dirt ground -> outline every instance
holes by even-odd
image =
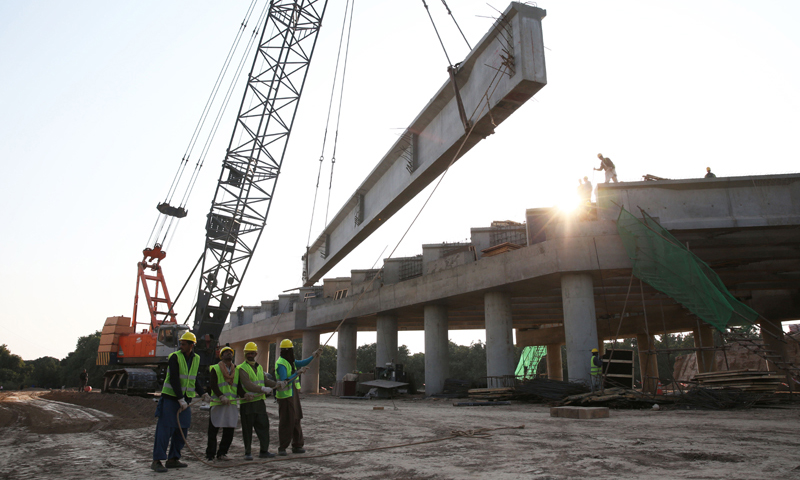
[[[155,422],[153,400],[95,393],[25,391],[0,393],[0,479],[58,478],[63,479],[104,478],[127,479],[150,478],[199,478],[224,474],[235,478],[406,479],[521,478],[544,479],[680,478],[709,479],[800,478],[800,408],[788,407],[725,411],[672,410],[612,410],[610,419],[578,420],[549,417],[549,407],[524,403],[487,407],[452,407],[452,400],[409,398],[394,400],[346,400],[324,396],[303,396],[306,455],[290,455],[282,462],[244,462],[241,434],[238,428],[230,454],[234,461],[216,464],[231,468],[213,468],[200,463],[187,448],[183,453],[189,467],[159,475],[149,470]],[[422,441],[451,435],[451,431],[523,425],[524,429],[495,430],[489,438],[460,438],[363,453],[345,453],[313,459],[313,455]],[[205,448],[208,413],[193,410],[193,424],[188,437],[190,444],[201,456]],[[271,451],[276,452],[277,406],[270,398],[267,404],[270,419]]]

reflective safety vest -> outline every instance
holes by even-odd
[[[602,360],[600,360],[601,365],[596,367],[595,363],[594,358],[595,360],[595,355],[590,356],[590,374],[593,375],[600,375],[602,371]],[[599,361],[599,355],[597,358],[598,358]]]
[[[189,398],[194,398],[196,395],[195,388],[195,384],[200,361],[199,355],[194,354],[190,370],[187,364],[184,355],[179,351],[171,353],[168,357],[168,362],[172,356],[176,356],[179,366],[179,371],[182,394]],[[168,368],[166,378],[162,390],[162,394],[167,394],[176,397],[180,397],[172,388],[170,376]]]
[[[289,388],[284,390],[276,390],[276,398],[278,399],[291,398],[295,389],[299,391],[301,387],[298,376],[294,383],[293,388]],[[277,377],[278,368],[279,364],[285,367],[287,373],[287,377],[291,377],[292,370],[292,366],[287,360],[282,357],[279,357],[275,365],[275,373]]]
[[[209,367],[210,372],[215,372],[217,377],[217,385],[223,396],[229,399],[231,405],[236,405],[238,399],[237,390],[239,375],[239,369],[234,366],[234,374],[233,385],[225,382],[221,368],[218,363]],[[218,406],[224,404],[219,400],[221,400],[212,389],[210,406]]]
[[[259,364],[256,372],[254,372],[252,367],[245,361],[236,368],[243,370],[248,376],[251,381],[260,387],[264,387],[264,374],[262,366]],[[257,394],[253,400],[240,399],[238,403],[242,404],[249,403],[265,399],[267,397],[262,393]]]

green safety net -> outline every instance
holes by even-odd
[[[753,324],[758,319],[758,314],[731,295],[718,276],[710,267],[691,252],[651,217],[643,212],[644,222],[623,208],[617,220],[617,228],[627,253],[633,264],[633,274],[657,290],[671,297],[707,323],[722,331],[729,325]]]
[[[528,346],[523,349],[519,362],[516,368],[515,374],[518,378],[531,379],[536,378],[536,374],[540,361],[546,354],[546,346]]]

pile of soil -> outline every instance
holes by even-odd
[[[82,393],[74,391],[63,391],[55,390],[41,395],[41,398],[95,409],[114,416],[103,429],[125,429],[146,427],[156,423],[155,413],[156,403],[152,398],[148,398],[120,395],[96,393]]]

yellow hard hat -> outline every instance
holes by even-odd
[[[590,351],[593,353],[599,353],[599,350],[596,348],[594,348]]]
[[[234,352],[234,351],[231,347],[227,346],[226,346],[222,348],[219,353],[220,357],[225,351],[231,351],[233,354]]]
[[[245,345],[244,350],[244,352],[258,352],[258,350],[257,345],[253,342],[249,342]]]
[[[709,173],[711,171],[710,167],[707,167],[706,169]]]
[[[196,337],[192,332],[188,331],[187,331],[181,336],[180,340],[183,341],[189,341],[193,343],[196,343]]]
[[[280,344],[280,348],[293,348],[293,344],[291,340],[287,339],[283,339]]]

